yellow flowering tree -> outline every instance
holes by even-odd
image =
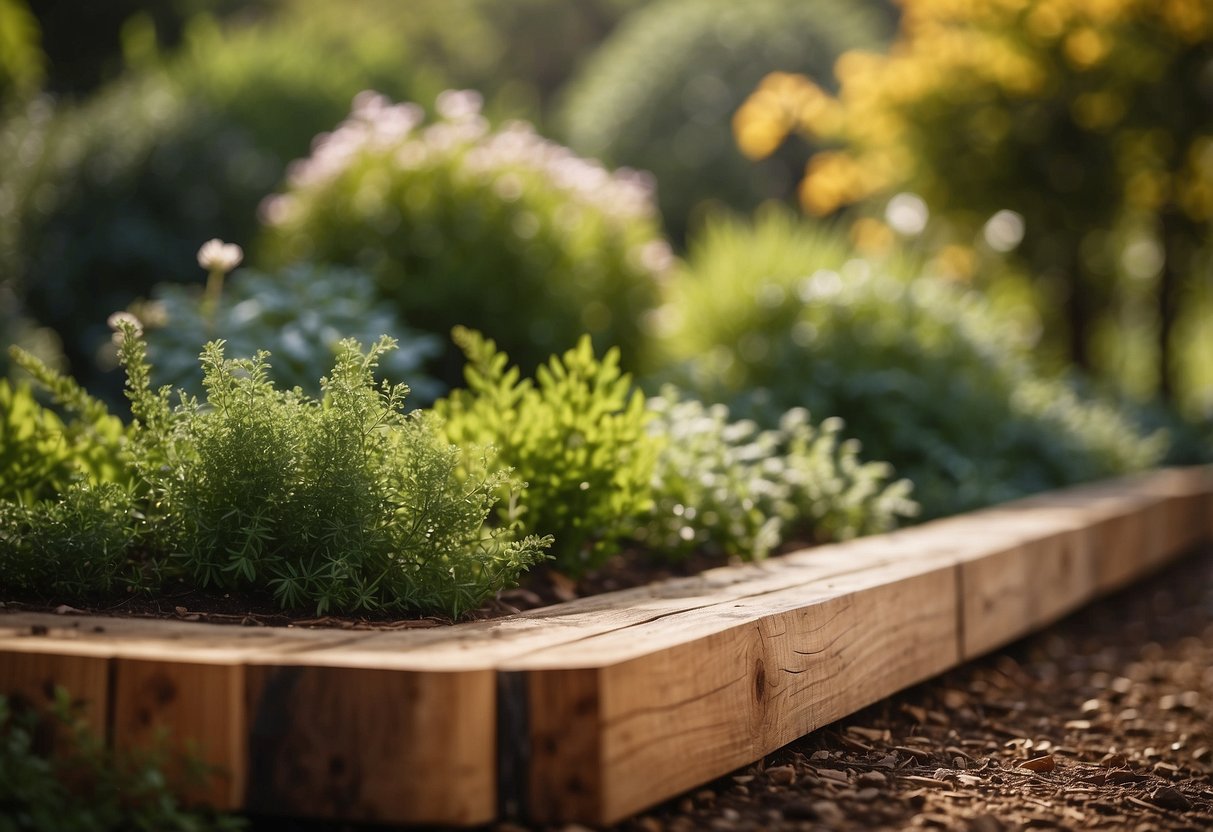
[[[955,229],[975,231],[1000,211],[1015,211],[1023,220],[1024,235],[1017,253],[1041,280],[1060,288],[1070,358],[1088,368],[1090,326],[1111,301],[1108,272],[1091,263],[1092,241],[1126,216],[1146,217],[1157,228],[1165,257],[1158,280],[1159,379],[1162,395],[1170,396],[1174,362],[1171,344],[1182,282],[1213,216],[1213,3],[1208,0],[905,0],[901,31],[887,54],[846,53],[836,64],[840,92],[832,96],[804,77],[770,74],[734,115],[734,133],[743,152],[756,159],[768,155],[793,132],[832,145],[810,158],[799,194],[805,211],[825,216],[852,204],[910,189]]]

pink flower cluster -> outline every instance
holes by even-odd
[[[271,196],[263,206],[263,219],[270,225],[285,224],[293,213],[295,195],[330,183],[367,155],[390,161],[399,170],[416,170],[435,165],[455,164],[458,176],[476,177],[487,183],[498,198],[509,201],[517,200],[536,175],[571,202],[564,214],[570,224],[579,222],[579,205],[619,220],[656,217],[654,182],[650,174],[625,168],[612,172],[596,161],[580,157],[564,146],[539,136],[528,122],[511,121],[494,130],[481,112],[482,99],[475,91],[448,91],[442,93],[436,101],[436,119],[427,126],[423,108],[413,103],[393,103],[379,93],[363,92],[355,98],[350,116],[333,131],[316,137],[310,157],[294,162],[288,171],[288,193]],[[668,252],[646,251],[644,259],[655,265],[668,261]]]

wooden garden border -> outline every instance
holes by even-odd
[[[192,748],[224,773],[196,795],[224,809],[359,821],[472,825],[508,816],[539,822],[611,823],[754,760],[812,730],[1047,624],[1098,596],[1125,585],[1213,535],[1213,467],[1166,470],[1054,492],[887,534],[563,604],[500,619],[429,629],[362,631],[248,628],[170,621],[17,613],[0,614],[0,691],[42,702],[58,684],[82,702],[87,719],[117,748],[145,744],[168,726],[173,743]]]

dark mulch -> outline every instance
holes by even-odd
[[[1213,830],[1213,549],[1205,549],[1152,579],[1085,609],[1046,631],[887,700],[806,737],[757,763],[619,826],[625,832],[767,830],[941,829],[974,832],[1020,829]]]

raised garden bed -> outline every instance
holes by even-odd
[[[20,612],[0,616],[0,690],[40,700],[58,683],[84,702],[93,725],[117,746],[145,743],[163,726],[225,771],[202,796],[219,806],[261,813],[402,823],[479,824],[510,815],[532,821],[610,823],[741,766],[828,722],[1045,625],[1103,593],[1124,586],[1201,541],[1213,538],[1213,468],[1162,471],[1060,491],[888,534],[787,555],[758,565],[731,567],[501,618],[440,628],[364,632],[244,627]]]

